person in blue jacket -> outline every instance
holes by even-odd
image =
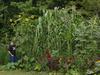
[[[8,52],[10,56],[10,62],[16,62],[17,61],[16,54],[16,44],[15,46],[14,42],[11,41],[8,47]]]

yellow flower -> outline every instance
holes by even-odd
[[[26,17],[25,21],[29,21],[28,17],[27,19]]]
[[[34,15],[31,15],[31,18],[34,19]]]
[[[21,16],[22,15],[18,15],[19,19]]]
[[[14,20],[11,19],[8,21],[12,22]]]

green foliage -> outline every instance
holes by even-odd
[[[29,57],[25,55],[26,56],[22,56],[24,57],[22,58],[16,62],[14,63],[9,63],[1,67],[1,70],[17,70],[15,69],[21,70],[30,71],[35,69],[35,66],[38,66],[34,64],[37,64],[35,59],[33,57]]]
[[[91,65],[93,61],[94,63],[97,47],[97,37],[98,39],[100,38],[96,36],[99,31],[99,21],[98,17],[94,17],[89,20],[85,20],[81,15],[81,14],[75,11],[73,7],[71,12],[72,13],[70,13],[64,9],[60,10],[56,9],[52,11],[53,10],[44,11],[43,10],[44,14],[43,16],[38,18],[39,19],[31,19],[31,16],[28,16],[24,14],[19,15],[19,18],[17,15],[17,19],[15,21],[14,27],[16,44],[20,45],[20,49],[19,47],[18,49],[22,58],[23,54],[20,52],[24,52],[21,50],[24,50],[25,54],[25,55],[29,55],[34,57],[38,59],[36,60],[39,60],[43,54],[43,53],[47,48],[51,51],[54,51],[52,52],[55,57],[57,56],[58,58],[59,54],[63,55],[67,55],[67,57],[74,56],[76,61],[75,62],[75,67],[79,68],[79,69],[83,68],[83,70],[89,68],[88,65]],[[40,66],[37,65],[35,68],[35,69],[40,70]],[[65,54],[62,54],[61,53],[63,53],[63,50]],[[91,62],[89,61],[87,60],[91,60]],[[27,58],[24,59],[28,60]],[[28,66],[25,67],[29,67],[29,64]],[[92,56],[92,61],[91,59]],[[43,57],[42,60],[44,59]],[[31,53],[31,55],[29,54]]]
[[[8,54],[7,54],[5,46],[2,44],[0,46],[0,65],[2,65],[7,64],[8,60],[7,57],[8,59]]]
[[[78,10],[77,12],[77,7],[72,6],[75,5],[75,6],[79,3],[81,6],[82,4],[82,9],[80,7],[80,10],[86,11],[84,10],[94,11],[96,13],[100,12],[95,10],[99,9],[99,0],[97,1],[84,0],[81,2],[82,1],[77,2],[77,0],[73,1],[59,0],[44,0],[46,1],[41,0],[36,1],[36,6],[32,5],[32,0],[28,0],[24,2],[23,1],[21,2],[11,1],[10,4],[6,5],[5,2],[1,2],[0,7],[0,25],[1,23],[0,30],[0,45],[2,44],[4,45],[0,47],[0,60],[2,60],[3,60],[3,63],[6,62],[7,62],[7,55],[5,45],[8,44],[9,40],[13,40],[15,41],[17,46],[18,46],[17,51],[17,56],[21,59],[17,61],[19,62],[14,63],[10,63],[6,65],[7,69],[24,69],[29,71],[30,70],[35,70],[39,71],[43,69],[43,66],[46,66],[45,56],[45,50],[48,49],[52,53],[53,57],[61,57],[59,56],[65,57],[65,58],[74,56],[75,58],[74,57],[75,60],[73,65],[71,65],[71,68],[74,64],[74,68],[76,68],[81,71],[87,71],[85,70],[91,67],[89,65],[93,64],[91,63],[94,62],[95,62],[96,54],[97,50],[99,50],[100,36],[100,28],[99,23],[100,25],[100,20],[98,16],[89,17],[88,19],[84,18],[83,13]],[[59,8],[65,7],[65,5],[68,3],[66,2],[70,2],[66,8],[60,9]],[[42,8],[55,8],[54,10],[44,9]],[[98,3],[97,6],[92,5],[95,3]],[[64,62],[67,63],[67,62],[68,61]],[[1,63],[2,61],[1,61],[0,62]]]
[[[41,65],[37,63],[36,62],[34,70],[36,71],[40,71],[41,69]]]
[[[91,0],[93,1],[89,0],[83,0],[83,6],[84,6],[86,10],[94,11],[96,14],[96,12],[100,12],[99,10],[100,8],[100,0]]]

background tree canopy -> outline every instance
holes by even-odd
[[[83,15],[85,17],[89,17],[93,15],[99,15],[100,13],[100,9],[99,11],[100,7],[100,0],[91,0],[93,1],[89,0],[0,0],[0,21],[1,27],[0,25],[1,30],[3,29],[4,31],[0,31],[0,33],[3,33],[6,32],[10,34],[10,30],[12,32],[13,30],[9,23],[9,19],[14,17],[16,15],[22,12],[26,12],[25,13],[30,15],[31,14],[39,16],[42,16],[42,12],[41,10],[45,8],[46,9],[54,9],[55,7],[59,7],[60,9],[63,8],[69,9],[69,7],[74,6],[76,6],[77,11],[80,11]],[[2,35],[3,37],[6,35],[2,34],[1,35],[0,39],[1,37],[2,39]]]

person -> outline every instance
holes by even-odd
[[[11,41],[8,47],[8,52],[10,56],[10,62],[16,62],[17,61],[16,54],[16,44],[15,46],[14,42]]]

